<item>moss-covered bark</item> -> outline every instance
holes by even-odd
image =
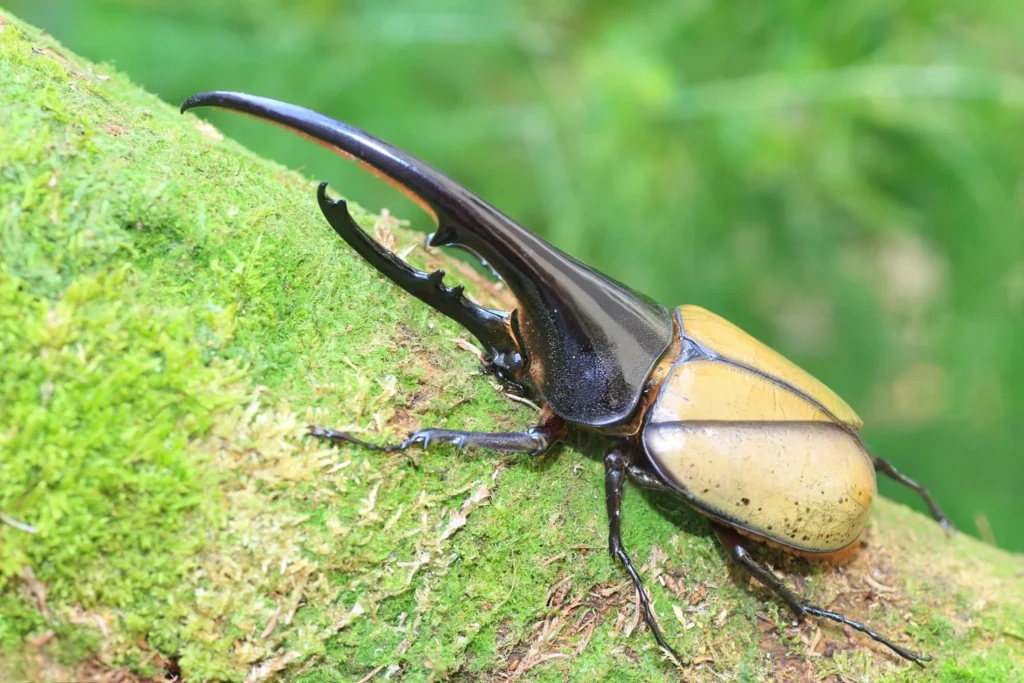
[[[226,141],[208,126],[145,93],[109,69],[84,63],[38,32],[0,12],[0,510],[0,678],[69,679],[112,674],[159,677],[179,670],[188,680],[283,678],[354,681],[372,673],[410,680],[449,677],[465,680],[712,680],[793,678],[1014,680],[1024,677],[1024,562],[964,536],[946,540],[931,520],[883,500],[878,503],[865,547],[853,563],[837,571],[775,556],[790,582],[818,603],[860,618],[936,658],[924,671],[895,660],[885,649],[830,624],[792,625],[784,609],[730,569],[700,517],[667,499],[631,492],[627,499],[625,540],[646,573],[667,636],[693,663],[681,674],[666,662],[637,621],[631,585],[606,555],[600,445],[582,436],[540,461],[436,449],[425,455],[385,457],[350,449],[330,450],[302,438],[304,423],[314,420],[391,438],[418,424],[493,430],[531,423],[532,411],[507,399],[477,372],[476,359],[453,342],[462,332],[379,277],[335,238],[314,209],[313,184]],[[394,222],[359,212],[363,225],[392,234],[412,261],[436,260]],[[500,295],[466,269],[448,262],[483,297]]]

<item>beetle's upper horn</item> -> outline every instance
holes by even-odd
[[[284,126],[350,159],[356,160],[371,171],[394,185],[432,215],[439,228],[432,241],[432,247],[462,241],[447,231],[461,232],[460,227],[491,223],[508,224],[513,222],[492,206],[429,165],[393,146],[349,125],[303,107],[271,99],[236,92],[214,91],[191,96],[180,105],[183,112],[196,107],[213,106],[241,112]]]
[[[624,422],[634,411],[650,372],[671,341],[673,319],[667,310],[619,283],[564,254],[428,164],[360,130],[303,107],[241,93],[210,92],[193,95],[182,104],[182,111],[201,106],[214,106],[239,111],[283,125],[347,157],[355,159],[402,190],[433,215],[439,227],[429,242],[433,246],[457,245],[469,250],[488,262],[516,296],[519,305],[511,321],[527,363],[525,380],[534,384],[556,414],[575,423],[597,426]],[[353,245],[378,268],[369,246],[365,251],[358,241]],[[320,202],[333,226],[331,205]]]

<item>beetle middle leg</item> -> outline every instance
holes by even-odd
[[[541,424],[519,432],[476,432],[440,429],[424,429],[415,431],[404,440],[397,444],[381,446],[364,441],[348,433],[313,425],[308,426],[309,435],[336,443],[351,443],[371,450],[389,453],[403,451],[418,443],[425,450],[433,443],[446,443],[453,444],[458,448],[488,448],[502,451],[528,453],[534,456],[541,455],[564,436],[565,432],[564,422],[556,416],[550,414]]]
[[[683,660],[666,642],[655,619],[647,593],[639,576],[623,546],[621,536],[621,507],[625,480],[631,468],[626,456],[619,447],[615,447],[604,457],[606,502],[609,521],[609,551],[612,557],[621,561],[630,576],[638,594],[645,621],[651,630],[658,645],[680,664]]]
[[[888,460],[875,456],[871,456],[876,471],[880,471],[890,478],[908,487],[917,492],[928,506],[933,516],[947,534],[952,534],[955,530],[954,526],[935,502],[926,488],[898,471]]]
[[[919,665],[930,660],[930,656],[920,654],[895,644],[880,634],[870,629],[863,624],[852,620],[840,614],[807,604],[787,587],[777,576],[764,565],[756,560],[745,546],[742,538],[736,530],[713,522],[712,527],[718,539],[733,561],[745,570],[784,601],[800,620],[809,615],[824,618],[849,626],[855,630],[865,634],[874,640],[888,647],[902,657]]]
[[[626,472],[629,479],[633,484],[640,488],[660,493],[665,493],[678,496],[678,491],[667,484],[646,469],[634,463],[628,465]]]

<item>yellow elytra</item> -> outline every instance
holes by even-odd
[[[686,353],[674,363],[661,385],[643,429],[643,444],[652,464],[663,478],[676,487],[701,512],[743,532],[809,554],[833,555],[851,546],[862,534],[876,490],[875,468],[857,433],[862,421],[844,401],[814,377],[723,318],[696,306],[682,306],[675,311],[678,333]]]

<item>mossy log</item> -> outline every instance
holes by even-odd
[[[6,13],[0,18],[0,513],[0,678],[41,680],[162,678],[171,673],[189,680],[426,680],[1024,680],[1024,562],[963,535],[948,540],[929,518],[879,499],[861,553],[844,568],[817,567],[767,552],[789,583],[818,604],[867,622],[935,660],[921,670],[857,634],[828,623],[794,624],[782,605],[730,568],[701,516],[667,498],[629,491],[625,508],[625,541],[647,579],[663,629],[689,664],[678,671],[663,657],[638,619],[632,584],[607,555],[600,443],[581,434],[543,459],[456,452],[447,446],[401,457],[325,447],[302,437],[311,420],[385,439],[422,425],[489,430],[529,425],[536,415],[484,377],[462,331],[380,277],[337,239],[318,214],[312,182],[224,140],[213,127],[147,94],[107,67],[88,64]],[[354,210],[360,222],[420,266],[444,261],[391,218]],[[445,266],[483,301],[503,293],[456,261]]]

